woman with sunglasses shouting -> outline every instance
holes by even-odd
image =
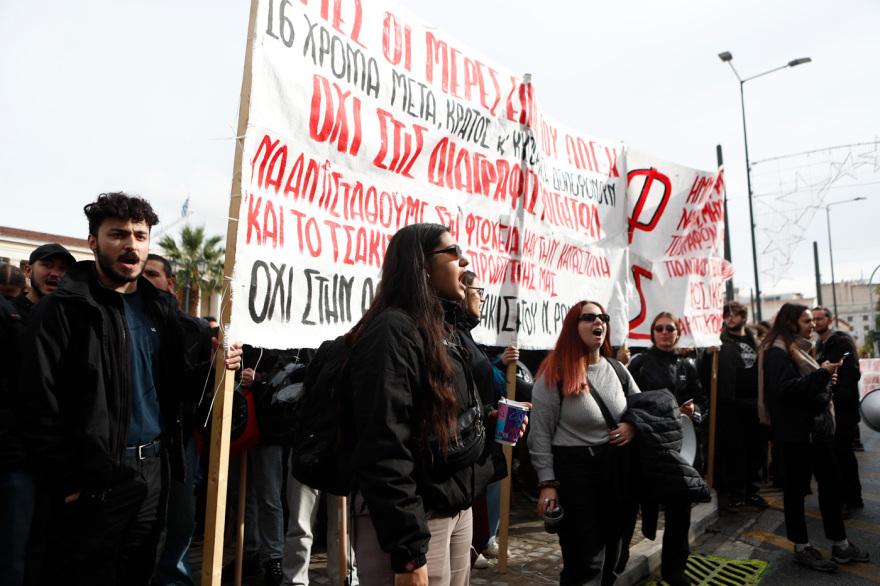
[[[532,396],[531,428],[528,444],[541,487],[537,513],[545,518],[548,530],[558,532],[563,558],[561,585],[613,584],[628,556],[627,535],[633,512],[631,480],[626,464],[628,448],[635,436],[635,426],[621,421],[627,406],[627,396],[640,391],[629,372],[613,358],[609,337],[609,316],[597,302],[581,301],[573,306],[566,316],[556,346],[540,367]]]
[[[473,271],[466,271],[463,281],[466,286],[466,294],[460,308],[456,308],[455,326],[463,345],[469,355],[469,364],[482,401],[487,409],[497,409],[498,400],[507,393],[505,374],[493,365],[484,352],[473,339],[471,330],[479,325],[482,306],[485,300],[485,291],[478,276]],[[485,550],[489,554],[500,524],[501,480],[507,476],[507,463],[500,444],[494,441],[488,441],[484,458],[491,458],[494,466],[494,473],[485,495],[480,495],[473,507],[474,517],[473,550],[474,568],[487,568],[489,563],[481,553]],[[504,351],[500,361],[505,367],[519,358],[519,350],[511,344]],[[497,544],[494,549],[497,553]]]
[[[369,309],[344,339],[351,349],[346,375],[352,391],[356,445],[352,460],[355,484],[353,535],[360,584],[430,585],[435,584],[466,586],[469,581],[473,499],[485,489],[492,474],[492,461],[481,458],[486,441],[486,415],[448,311],[465,299],[466,288],[463,279],[468,261],[446,226],[431,224],[414,224],[401,229],[390,239],[382,268],[382,279]]]
[[[646,390],[666,389],[675,396],[681,413],[698,425],[707,413],[708,404],[694,366],[677,351],[677,344],[681,334],[678,319],[670,312],[660,312],[651,323],[651,337],[652,345],[648,350],[633,357],[628,364],[629,371],[641,389]],[[685,572],[689,549],[689,533],[691,513],[691,502],[665,502],[665,520],[661,564],[661,572],[664,580],[672,586],[686,585],[691,583]]]

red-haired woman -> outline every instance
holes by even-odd
[[[609,338],[609,317],[600,303],[581,301],[573,306],[566,316],[555,348],[541,365],[532,395],[531,430],[528,443],[533,463],[538,473],[541,491],[537,514],[542,515],[555,504],[563,508],[565,515],[557,527],[564,561],[560,584],[614,584],[618,563],[627,556],[628,545],[624,538],[627,522],[632,506],[624,494],[627,481],[618,464],[622,448],[633,441],[636,429],[630,424],[621,422],[627,404],[623,381],[630,394],[640,392],[628,371],[613,359]],[[612,429],[600,403],[617,425]]]
[[[805,305],[786,303],[780,310],[770,331],[761,344],[759,358],[759,395],[762,409],[768,406],[773,439],[782,449],[785,482],[784,493],[784,513],[788,539],[794,543],[795,561],[820,571],[834,571],[837,563],[868,562],[870,556],[848,541],[840,507],[840,484],[832,444],[835,423],[830,385],[840,363],[825,362],[817,364],[811,335],[814,327],[811,311]],[[819,504],[825,536],[832,541],[831,560],[823,559],[822,554],[809,543],[804,510],[804,502],[812,475],[817,479]]]

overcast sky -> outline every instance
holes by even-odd
[[[751,161],[844,145],[875,142],[880,134],[880,78],[878,71],[880,4],[872,0],[812,1],[566,1],[404,0],[403,6],[514,72],[531,73],[542,106],[551,117],[586,134],[625,141],[631,147],[689,167],[707,170],[716,168],[715,144],[722,145],[726,167],[736,287],[753,286],[739,82],[717,53],[730,51],[741,77],[756,75],[800,57],[812,57],[812,63],[779,71],[744,84]],[[157,231],[175,221],[188,195],[195,225],[205,223],[211,233],[224,234],[247,28],[248,2],[212,1],[0,2],[0,108],[4,122],[4,140],[0,141],[0,169],[5,181],[0,225],[74,236],[88,233],[81,207],[103,191],[123,190],[149,198],[163,220]],[[880,213],[880,165],[874,160],[831,188],[825,203],[860,197],[868,199],[831,208],[836,280],[867,278],[880,259],[876,224]],[[823,280],[830,280],[826,215],[823,208],[807,226],[790,279],[761,285],[766,293],[796,291],[813,296],[812,240],[818,241]]]

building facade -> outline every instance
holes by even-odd
[[[30,255],[37,247],[49,243],[58,243],[64,246],[78,261],[94,259],[94,255],[88,245],[87,239],[58,235],[15,228],[0,226],[0,263],[8,263],[23,269],[28,263]],[[219,317],[220,307],[220,296],[217,294],[201,295],[199,302],[199,315],[211,315]],[[183,299],[184,283],[178,284],[179,298]],[[163,254],[161,249],[150,250],[158,254]]]

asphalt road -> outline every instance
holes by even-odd
[[[719,510],[719,520],[692,547],[692,553],[711,555],[729,559],[746,560],[762,560],[771,563],[760,579],[761,586],[788,585],[796,584],[801,586],[845,584],[850,585],[864,585],[880,583],[880,435],[862,424],[861,433],[865,451],[857,453],[865,508],[853,510],[853,518],[845,521],[848,538],[872,556],[870,563],[853,563],[841,565],[835,573],[821,573],[794,562],[792,544],[786,539],[781,491],[766,487],[761,494],[773,505],[765,511],[749,511],[745,509],[737,514],[726,514]],[[812,545],[823,552],[826,557],[830,556],[831,543],[825,538],[819,513],[817,490],[814,482],[814,494],[807,497],[807,522]]]

